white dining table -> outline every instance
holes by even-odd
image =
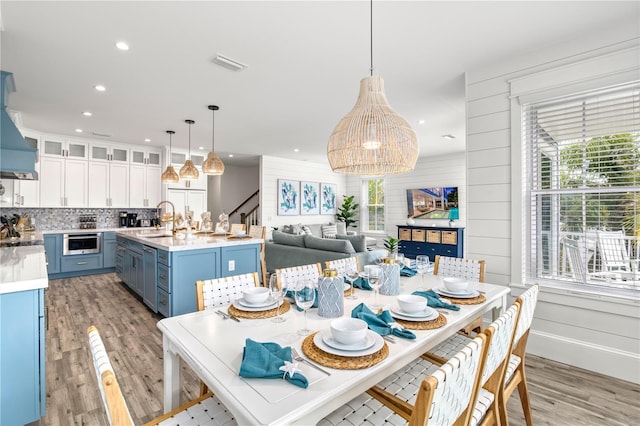
[[[336,369],[322,366],[330,375],[325,374],[304,363],[298,363],[298,367],[310,382],[306,390],[280,379],[248,379],[239,376],[243,350],[247,337],[259,342],[274,342],[284,346],[291,346],[304,356],[301,347],[304,337],[296,332],[304,326],[304,314],[296,310],[294,304],[284,315],[286,322],[276,323],[269,319],[242,319],[238,322],[218,316],[214,309],[166,318],[157,323],[163,334],[164,366],[164,410],[168,412],[178,407],[180,402],[180,358],[184,361],[211,389],[241,425],[260,425],[315,424],[328,414],[455,333],[474,318],[489,312],[496,318],[506,306],[510,287],[483,283],[471,283],[471,288],[482,291],[487,301],[476,305],[460,305],[460,311],[444,310],[447,325],[433,330],[413,330],[417,339],[412,340],[395,337],[395,343],[384,341],[389,349],[388,357],[372,367],[355,370]],[[345,299],[344,315],[349,316],[353,308],[363,302],[370,306],[375,299],[372,291],[356,290],[357,300]],[[314,331],[328,330],[332,319],[319,317],[315,308],[307,312],[308,327]],[[401,277],[401,294],[409,293],[421,287],[421,277]],[[427,274],[424,278],[425,288],[436,288],[442,286],[441,278]],[[395,296],[379,295],[379,302],[389,307],[397,306]],[[226,312],[227,306],[219,307]]]

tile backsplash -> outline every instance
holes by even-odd
[[[38,231],[72,229],[80,229],[79,216],[96,216],[96,228],[119,228],[119,213],[125,209],[58,208],[1,208],[0,213],[9,217],[15,214],[28,214]],[[156,215],[156,208],[151,209],[127,209],[126,213],[137,213],[139,219],[153,219]]]

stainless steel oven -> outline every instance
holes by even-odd
[[[101,249],[101,233],[76,233],[72,234],[63,234],[63,256],[74,255],[87,254],[100,253]]]

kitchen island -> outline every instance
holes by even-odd
[[[173,235],[169,232],[162,230],[127,229],[116,232],[116,274],[130,289],[140,296],[145,304],[153,311],[168,317],[196,311],[195,281],[210,279],[260,271],[260,249],[262,240],[248,237],[237,238],[207,234],[193,234],[190,239],[186,234]]]
[[[26,246],[6,247],[0,248],[0,425],[24,424],[34,422],[44,416],[46,403],[45,384],[45,333],[44,290],[48,285],[44,245],[30,245]]]

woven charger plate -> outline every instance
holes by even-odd
[[[445,317],[441,312],[436,319],[428,321],[410,321],[394,318],[397,323],[401,325],[405,328],[415,330],[427,330],[439,328],[447,324],[447,322]]]
[[[481,293],[477,296],[478,297],[461,299],[449,297],[442,296],[444,297],[450,301],[450,303],[454,304],[463,305],[469,305],[480,304],[486,301],[486,297]]]
[[[258,319],[274,317],[278,314],[278,309],[276,308],[271,309],[263,311],[244,311],[236,308],[235,306],[231,305],[228,309],[228,313],[235,316],[239,318],[254,319]],[[280,314],[287,312],[291,306],[288,301],[284,300],[282,305],[280,305],[279,310]]]
[[[302,347],[304,354],[312,360],[322,365],[337,369],[361,369],[373,366],[385,359],[389,355],[389,350],[386,341],[380,350],[372,354],[358,357],[350,357],[330,354],[320,349],[314,344],[313,340],[316,333],[312,333],[303,340]]]

